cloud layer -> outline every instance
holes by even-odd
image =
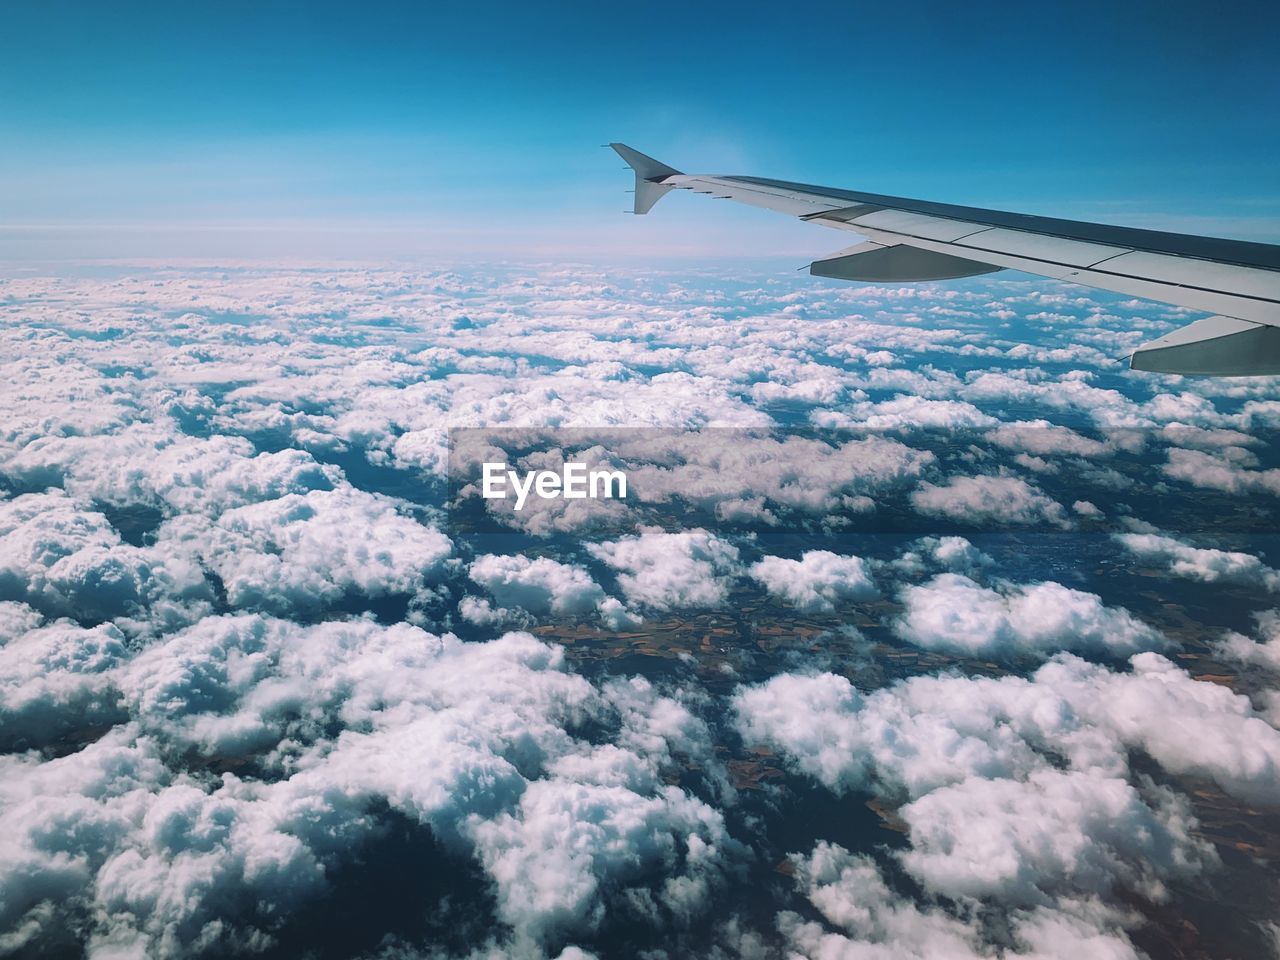
[[[785,270],[504,267],[439,270],[116,266],[0,279],[0,348],[7,358],[0,427],[0,953],[114,956],[623,957],[1138,957],[1182,936],[1205,956],[1259,955],[1275,906],[1268,900],[1266,815],[1280,796],[1274,552],[1263,535],[1279,477],[1275,383],[1127,376],[1110,359],[1188,320],[1184,312],[1015,277],[907,287],[826,284]],[[448,504],[450,466],[516,450],[522,466],[554,468],[569,458],[627,467],[629,502],[550,503],[480,522]],[[1225,870],[1243,923],[1223,935],[1170,924],[1213,893]],[[1243,828],[1257,857],[1230,848]]]

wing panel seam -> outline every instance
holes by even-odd
[[[1137,275],[1105,270],[1095,270],[1093,266],[1083,266],[1003,251],[991,250],[978,246],[968,245],[954,241],[938,241],[912,234],[904,234],[878,228],[872,228],[881,233],[946,245],[956,246],[968,251],[991,254],[1059,267],[1078,273],[1082,271],[1090,271],[1105,275],[1144,282],[1176,289],[1183,289],[1225,296],[1259,303],[1280,304],[1280,299],[1271,298],[1190,284],[1179,283]],[[1120,256],[1137,251],[1128,250],[1115,256]],[[1070,277],[1058,278],[1070,282]]]

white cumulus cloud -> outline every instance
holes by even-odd
[[[727,541],[703,529],[671,533],[649,529],[635,536],[588,546],[590,552],[617,572],[618,582],[630,602],[657,610],[667,610],[680,607],[714,607],[723,603],[733,582],[741,572],[738,549]]]
[[[833,611],[839,601],[868,599],[879,595],[864,559],[854,556],[843,556],[824,550],[805,551],[799,560],[773,556],[766,557],[749,568],[750,576],[765,586],[770,593],[783,599],[805,613]]]
[[[1010,476],[959,476],[939,485],[926,482],[911,494],[911,501],[916,509],[925,514],[940,515],[974,525],[987,523],[1046,524],[1057,527],[1069,527],[1070,523],[1061,505],[1021,478]]]
[[[1105,607],[1098,596],[1050,582],[990,589],[961,574],[945,573],[922,585],[904,587],[900,595],[904,608],[894,627],[899,636],[921,647],[972,656],[1003,655],[1022,653],[1048,654],[1061,650],[1092,651],[1124,655],[1138,650],[1160,648],[1165,642],[1159,633],[1122,609]]]

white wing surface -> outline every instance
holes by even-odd
[[[810,264],[814,276],[870,282],[944,280],[1010,269],[1172,304],[1213,314],[1139,348],[1131,358],[1132,369],[1194,375],[1237,376],[1280,374],[1280,246],[1049,218],[744,176],[685,175],[620,143],[609,144],[636,173],[635,214],[647,213],[662,196],[674,189],[689,190],[768,209],[867,238]]]

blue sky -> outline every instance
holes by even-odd
[[[819,252],[828,236],[763,214],[674,197],[647,221],[621,217],[628,177],[599,144],[619,138],[691,172],[749,173],[928,198],[1273,241],[1280,240],[1279,14],[1273,5],[1239,4],[1224,14],[1201,4],[1028,4],[1018,11],[1003,5],[928,3],[699,4],[650,10],[623,4],[232,3],[103,5],[52,1],[9,6],[0,40],[0,226],[0,257],[146,255],[347,256],[637,253],[744,254]]]

